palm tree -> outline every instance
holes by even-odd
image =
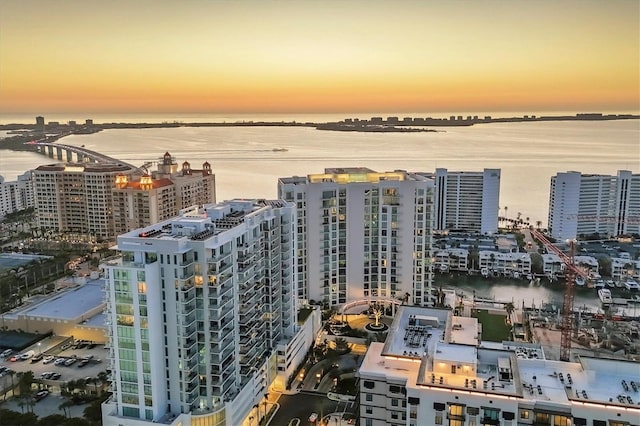
[[[340,338],[340,337],[335,339],[334,344],[335,342],[335,348],[337,352],[343,352],[347,351],[348,347],[348,343],[345,338]]]
[[[399,298],[401,300],[401,304],[403,305],[407,304],[409,299],[410,295],[407,291],[403,296]]]
[[[505,304],[504,308],[507,314],[507,318],[506,320],[508,324],[511,324],[511,314],[515,311],[515,307],[513,303],[511,302],[509,302]]]
[[[73,406],[74,404],[72,400],[67,399],[58,406],[58,409],[63,411],[65,416],[66,417],[70,417],[70,411],[67,411],[67,408]]]

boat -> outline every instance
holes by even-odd
[[[626,281],[625,280],[624,286],[627,290],[634,291],[640,291],[640,284],[634,280],[630,279]]]
[[[481,274],[484,278],[488,278],[489,274],[489,272],[488,268],[482,268],[481,270]]]
[[[285,148],[273,148],[272,151],[275,152],[286,152],[289,150]]]
[[[610,290],[605,288],[603,288],[598,290],[598,295],[603,305],[610,305],[613,301]]]

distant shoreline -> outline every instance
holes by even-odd
[[[72,125],[55,122],[49,122],[44,130],[53,132],[58,129],[69,131],[73,129],[81,133],[92,133],[97,130],[127,128],[163,128],[186,127],[228,127],[245,126],[308,127],[325,128],[333,126],[363,127],[370,126],[468,126],[477,124],[515,122],[568,121],[601,121],[635,119],[639,119],[640,115],[633,114],[578,113],[574,115],[548,115],[543,116],[529,115],[509,117],[473,116],[452,116],[448,118],[414,117],[389,117],[385,119],[381,117],[373,117],[368,120],[348,118],[338,122],[286,121],[256,121],[252,120],[229,122],[198,122],[166,121],[158,123],[136,122],[117,122],[84,124],[80,123]],[[12,123],[8,124],[0,124],[0,130],[35,130],[37,124],[31,123]]]
[[[314,122],[279,121],[190,122],[132,123],[93,123],[91,119],[84,123],[63,124],[56,122],[48,122],[44,131],[36,131],[36,124],[0,124],[0,130],[7,130],[16,135],[0,139],[0,150],[27,151],[37,150],[30,142],[54,142],[66,136],[76,134],[90,134],[109,129],[138,129],[192,127],[308,127],[326,131],[339,131],[384,133],[389,132],[405,133],[426,132],[441,132],[445,130],[426,129],[425,126],[436,127],[451,127],[470,126],[478,124],[498,123],[565,121],[607,121],[616,120],[639,119],[640,115],[627,114],[579,113],[574,115],[543,116],[527,115],[516,117],[507,117],[451,116],[447,118],[421,118],[405,117],[401,119],[397,117],[373,117],[368,120],[364,120],[347,118],[341,121],[320,123]]]

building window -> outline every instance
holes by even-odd
[[[536,424],[541,426],[546,425],[550,425],[551,423],[551,415],[548,413],[535,413],[535,420],[534,420]]]
[[[395,407],[397,407],[399,405],[398,400],[399,399],[392,399],[391,401],[391,405]]]
[[[572,422],[570,417],[563,416],[559,415],[554,415],[554,423],[553,421],[554,426],[571,426]],[[617,425],[611,425],[614,426],[619,426]]]
[[[371,402],[373,398],[372,399],[372,394],[368,393],[366,393],[365,396],[365,400],[369,402]]]
[[[366,406],[365,409],[366,414],[372,414],[372,410],[373,411],[371,406]]]
[[[443,412],[436,412],[434,422],[434,424],[438,425],[442,425],[443,423]]]
[[[520,419],[522,419],[526,420],[530,418],[530,411],[528,410],[522,409],[519,411],[519,415]]]
[[[366,381],[366,379],[363,383],[364,388],[369,389],[374,389],[375,385],[375,382],[371,381]]]
[[[499,409],[489,408],[483,408],[483,424],[492,425],[498,425],[499,423]]]

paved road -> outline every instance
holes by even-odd
[[[291,420],[296,418],[300,420],[300,426],[307,426],[313,424],[308,421],[309,416],[314,412],[320,416],[324,416],[338,410],[338,404],[334,401],[329,400],[324,394],[317,394],[304,391],[295,395],[281,395],[278,401],[280,407],[276,414],[271,421],[270,425],[284,426],[288,425]],[[341,404],[339,411],[343,410],[344,404]]]

